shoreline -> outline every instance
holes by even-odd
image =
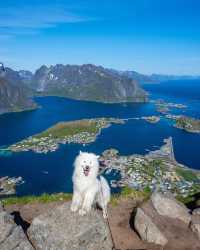
[[[105,129],[109,127],[113,124],[123,124],[126,122],[122,119],[116,118],[94,118],[92,119],[86,119],[64,122],[60,122],[40,133],[29,137],[21,141],[11,145],[6,148],[7,151],[14,152],[21,152],[32,151],[36,153],[44,153],[53,152],[58,149],[60,144],[68,144],[72,143],[83,144],[88,144],[95,141],[97,137],[101,134],[102,129]]]
[[[110,180],[114,187],[121,187],[128,186],[135,189],[140,191],[145,190],[149,190],[150,193],[155,190],[159,190],[164,193],[171,192],[176,196],[186,197],[200,191],[200,170],[191,169],[184,165],[177,162],[174,156],[173,152],[173,148],[172,139],[169,138],[164,140],[164,145],[160,149],[152,151],[148,153],[143,155],[135,154],[124,156],[126,155],[120,155],[118,150],[114,149],[107,150],[102,153],[100,160],[102,167],[106,169],[106,171],[119,171],[121,175],[121,180],[118,182],[114,180]]]

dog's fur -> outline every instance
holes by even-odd
[[[75,167],[72,179],[73,181],[73,197],[72,201],[71,210],[74,212],[79,210],[79,215],[84,215],[90,211],[92,206],[96,202],[102,208],[104,219],[107,215],[107,205],[110,200],[110,188],[107,182],[102,175],[99,180],[97,177],[99,169],[99,164],[98,159],[99,157],[92,153],[80,152],[76,159],[75,158],[74,167]]]

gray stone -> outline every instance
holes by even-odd
[[[33,248],[32,246],[27,239],[27,238],[24,233],[21,227],[17,226],[16,225],[13,229],[13,231],[11,233],[0,246],[0,249],[3,250],[11,250],[15,249],[26,250],[33,250]]]
[[[28,231],[29,238],[37,250],[73,250],[77,249],[82,250],[108,250],[112,249],[112,244],[108,228],[101,214],[97,210],[92,210],[89,214],[85,216],[81,216],[77,213],[72,213],[70,209],[70,203],[66,203],[46,213],[39,216],[34,219]]]
[[[0,201],[0,212],[2,212],[4,210],[3,207],[2,203]]]
[[[190,225],[189,224],[191,220],[191,215],[189,214],[189,210],[181,203],[176,200],[173,196],[169,194],[164,194],[166,195],[156,192],[155,191],[151,197],[151,200],[155,209],[160,215],[169,217],[174,219],[178,219],[181,220],[188,225]]]
[[[199,215],[200,217],[200,208],[197,208],[193,210],[192,214],[195,215]]]
[[[31,244],[29,242],[21,227],[16,225],[14,222],[13,217],[5,211],[1,211],[3,212],[0,212],[0,249],[3,250],[12,250],[16,249],[21,250],[33,250],[33,248]]]
[[[0,247],[1,245],[1,243],[5,241],[7,237],[11,234],[16,225],[14,224],[12,216],[7,213],[7,212],[4,211],[0,213]],[[1,250],[1,247],[0,248]]]
[[[142,239],[143,240],[153,243],[158,244],[163,246],[167,244],[168,241],[166,237],[165,236],[156,225],[148,215],[140,208],[138,208],[136,214],[134,224],[136,230],[139,234]]]
[[[192,218],[190,226],[191,229],[198,237],[200,240],[200,215],[193,215]]]

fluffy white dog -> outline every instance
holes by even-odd
[[[84,215],[90,211],[92,206],[96,202],[102,209],[104,218],[108,217],[107,216],[107,205],[110,200],[110,188],[107,182],[103,176],[98,179],[97,177],[99,169],[99,164],[98,159],[99,157],[92,153],[80,152],[76,158],[73,166],[75,167],[72,179],[73,181],[73,197],[72,201],[71,210],[74,212],[78,210],[80,215]]]

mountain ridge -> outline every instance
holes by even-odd
[[[147,94],[139,85],[137,81],[129,78],[115,73],[108,69],[98,66],[92,64],[74,65],[67,65],[57,64],[57,65],[48,67],[45,65],[41,66],[35,73],[32,80],[32,87],[42,95],[53,95],[62,96],[74,99],[90,101],[105,102],[111,103],[126,102],[146,102],[148,98]]]
[[[37,106],[34,102],[30,97],[30,93],[29,88],[25,87],[24,83],[19,75],[19,73],[9,68],[4,68],[4,66],[0,64],[0,114],[11,112],[17,112],[27,110],[35,109]]]
[[[155,83],[159,83],[167,81],[176,80],[193,80],[200,79],[200,75],[194,76],[196,75],[182,75],[164,74],[158,74],[154,73],[149,75],[147,74],[142,74],[135,71],[129,70],[131,71],[116,71],[120,74],[131,78],[132,79],[136,79],[141,83],[139,84]]]
[[[43,65],[33,73],[27,70],[22,70],[16,71],[8,67],[4,67],[3,63],[0,63],[0,78],[1,82],[0,89],[0,113],[24,110],[37,107],[34,102],[29,98],[35,96],[60,96],[78,100],[93,101],[105,103],[138,102],[144,102],[148,101],[148,93],[144,91],[140,85],[147,83],[158,83],[170,80],[199,79],[200,77],[196,76],[181,76],[157,74],[147,75],[139,73],[135,71],[122,71],[106,68],[92,64],[74,65],[66,64],[68,65],[58,64],[49,66]]]

